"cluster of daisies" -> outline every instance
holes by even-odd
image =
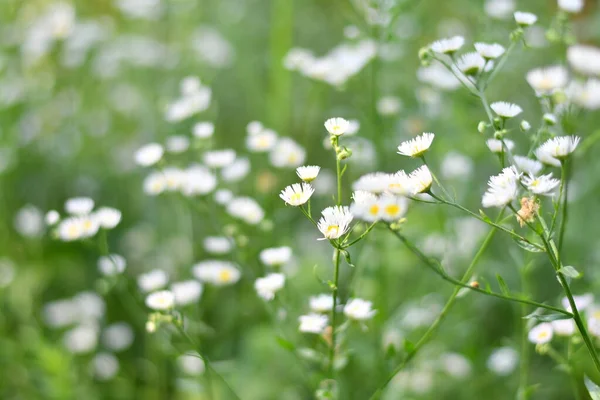
[[[251,121],[246,128],[246,137],[245,142],[247,150],[253,153],[267,153],[269,158],[271,165],[277,168],[295,168],[303,164],[306,157],[306,150],[290,137],[281,137],[273,130],[264,126],[260,121]]]
[[[59,212],[55,210],[51,210],[46,213],[45,218],[46,223],[52,230],[53,235],[59,239],[65,241],[73,241],[86,239],[95,236],[100,229],[113,229],[120,223],[122,215],[120,211],[114,208],[106,207],[101,207],[94,210],[95,203],[92,198],[84,197],[75,197],[67,200],[64,206],[67,215],[62,218]]]
[[[529,341],[537,345],[543,345],[551,342],[554,336],[558,336],[569,337],[577,333],[577,328],[573,319],[561,319],[548,322],[543,322],[532,327],[528,334]],[[588,293],[582,295],[573,297],[576,306],[579,311],[584,313],[586,317],[586,323],[588,332],[595,337],[600,337],[600,307],[595,304],[593,294]],[[564,310],[571,311],[569,300],[565,297],[561,302]]]
[[[110,380],[119,372],[119,362],[117,354],[128,349],[134,341],[134,331],[126,322],[115,322],[103,327],[102,322],[105,317],[105,304],[103,299],[97,294],[93,292],[81,292],[70,298],[58,299],[47,303],[43,306],[42,313],[43,319],[46,325],[53,329],[63,330],[62,343],[69,352],[76,355],[84,355],[93,354],[90,363],[90,371],[97,380]]]
[[[311,313],[299,317],[299,330],[305,333],[322,334],[326,334],[329,323],[329,315],[331,314],[333,306],[333,299],[331,295],[327,294],[318,295],[310,297],[309,302]],[[377,313],[372,307],[372,303],[368,301],[359,298],[349,299],[345,305],[340,306],[345,316],[351,321],[363,322],[369,320]]]

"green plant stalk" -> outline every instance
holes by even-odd
[[[337,185],[337,205],[340,206],[342,202],[342,189],[341,164],[341,160],[337,157],[337,153],[336,156],[336,165]]]
[[[333,306],[332,305],[331,318],[332,323],[331,330],[331,343],[329,351],[329,361],[328,365],[329,369],[329,377],[334,380],[334,366],[336,347],[337,314],[336,307],[337,309],[338,293],[339,274],[340,258],[340,250],[336,248],[335,252],[334,269],[334,282],[332,290]]]
[[[431,338],[454,304],[461,287],[456,287],[441,312],[433,323],[417,343],[412,351],[405,358],[393,371],[371,397],[371,399],[378,399],[387,385],[393,378],[400,371],[414,358],[417,353]],[[467,283],[473,274],[475,266],[485,251],[492,239],[496,230],[492,229],[490,231],[462,277],[462,282]]]
[[[527,391],[530,351],[530,344],[528,340],[527,321],[523,318],[529,314],[526,304],[521,304],[521,315],[520,319],[521,329],[521,341],[520,345],[521,349],[519,375],[519,385],[517,393],[517,400],[527,400],[528,396],[526,395]],[[521,276],[522,290],[525,294],[528,292],[528,285],[527,266],[526,264],[520,274]]]
[[[562,198],[562,214],[560,223],[559,227],[558,246],[559,253],[562,248],[563,240],[567,222],[568,214],[568,209],[567,205],[568,201],[568,192],[569,184],[568,186],[569,176],[569,168],[568,161],[564,160],[561,164],[561,182],[564,181],[564,192]]]

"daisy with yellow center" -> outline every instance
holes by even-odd
[[[347,131],[350,126],[350,122],[342,118],[330,118],[324,123],[325,127],[330,134],[336,136],[341,136]]]
[[[284,200],[286,204],[293,206],[299,206],[305,204],[310,198],[314,192],[314,188],[310,184],[306,183],[296,183],[285,188],[280,194],[280,198]]]
[[[435,137],[434,133],[423,133],[422,135],[418,136],[411,140],[401,143],[398,147],[398,154],[415,158],[420,157],[428,150],[432,143]]]
[[[329,207],[322,211],[322,216],[317,225],[318,228],[324,236],[324,237],[319,240],[332,239],[336,239],[340,237],[348,231],[350,224],[353,219],[353,216],[348,207],[337,206],[333,207]]]
[[[146,298],[145,302],[148,307],[154,310],[166,310],[172,308],[175,304],[175,297],[172,291],[166,290],[150,293]]]
[[[397,221],[403,217],[406,212],[408,203],[406,198],[402,197],[385,194],[381,196],[378,204],[381,209],[381,213],[383,221],[392,222]]]
[[[542,323],[535,326],[529,331],[528,336],[529,341],[535,344],[543,344],[547,343],[551,341],[553,337],[553,326],[549,323]]]
[[[216,260],[206,260],[193,266],[192,271],[194,276],[201,281],[212,284],[216,286],[224,286],[234,284],[240,279],[241,273],[232,263],[226,261]]]

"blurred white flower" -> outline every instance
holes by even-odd
[[[119,362],[117,358],[113,354],[106,352],[101,352],[96,354],[92,360],[91,363],[92,372],[95,378],[101,381],[107,381],[111,379],[118,373],[119,369]]]
[[[185,373],[189,375],[196,376],[203,374],[205,370],[205,364],[201,357],[196,353],[187,353],[182,355],[177,358],[177,363],[180,369]]]
[[[350,299],[344,307],[344,314],[349,318],[355,320],[362,321],[370,319],[376,314],[376,311],[372,309],[372,303],[358,298]]]
[[[227,254],[232,250],[233,246],[233,239],[227,237],[221,236],[210,236],[204,238],[203,243],[204,248],[208,253],[215,254]]]
[[[539,95],[547,95],[551,94],[556,90],[564,88],[567,84],[568,80],[568,71],[562,66],[552,66],[534,69],[528,72],[526,76],[526,79],[529,84],[535,91]]]
[[[568,88],[567,93],[570,99],[579,106],[589,110],[595,110],[600,109],[600,79],[592,78],[584,82],[572,81]]]
[[[474,44],[476,50],[480,55],[486,59],[495,59],[499,57],[504,54],[505,50],[503,46],[497,43],[492,43],[490,44],[486,43],[478,42]]]
[[[458,50],[463,46],[465,41],[463,36],[455,36],[450,38],[445,39],[441,39],[432,43],[430,46],[431,50],[437,53],[448,54],[452,54]]]
[[[559,336],[569,336],[573,335],[576,331],[576,327],[575,323],[573,319],[563,319],[551,321],[551,323],[554,333]]]
[[[278,247],[270,248],[265,249],[260,252],[259,257],[262,263],[268,266],[277,267],[281,266],[288,263],[291,259],[292,255],[292,249],[287,246]]]
[[[17,212],[14,219],[14,226],[17,232],[24,237],[33,238],[41,236],[44,229],[44,218],[42,212],[37,207],[30,205],[26,205]]]
[[[264,211],[256,201],[249,197],[238,197],[229,201],[226,206],[226,210],[228,214],[251,225],[255,225],[261,222],[264,217]]]
[[[515,8],[514,0],[486,0],[484,9],[487,15],[494,18],[501,19],[505,19],[509,17],[513,12]]]
[[[505,152],[508,148],[508,151],[512,151],[515,145],[515,144],[512,140],[506,139],[502,140],[494,139],[489,139],[485,142],[490,151],[494,153],[500,153]],[[506,149],[505,148],[504,146],[506,146]]]
[[[304,182],[309,183],[313,181],[318,175],[320,171],[321,167],[319,166],[301,166],[296,169],[296,172],[299,178]]]
[[[560,180],[552,178],[552,173],[546,175],[542,175],[537,177],[530,175],[523,176],[522,181],[529,191],[535,194],[542,195],[551,195],[553,190],[560,184]]]
[[[468,179],[473,172],[474,166],[472,159],[462,154],[453,151],[446,153],[442,161],[440,170],[444,177],[450,179]]]
[[[299,206],[304,204],[311,199],[310,198],[314,192],[314,188],[310,184],[306,183],[298,183],[288,186],[282,190],[279,196],[286,204],[293,206]]]
[[[456,353],[445,353],[441,355],[441,363],[443,368],[447,374],[455,378],[462,379],[468,377],[472,371],[472,367],[470,361],[464,356],[460,354]]]
[[[132,344],[134,340],[134,332],[130,325],[125,322],[117,322],[106,327],[102,333],[101,339],[103,346],[112,351],[117,352],[128,349]]]
[[[85,215],[89,214],[92,210],[94,206],[94,202],[91,198],[85,197],[77,197],[68,199],[65,203],[65,209],[69,214],[78,215]]]
[[[285,275],[278,273],[271,273],[264,277],[257,279],[254,284],[255,289],[258,295],[265,300],[269,301],[273,299],[276,293],[284,287],[285,281]]]
[[[167,151],[171,153],[175,153],[175,154],[184,152],[188,149],[190,145],[190,141],[188,137],[183,135],[174,135],[167,138],[165,146]]]
[[[299,317],[300,326],[299,327],[300,332],[319,334],[323,333],[328,324],[328,320],[327,316],[319,314],[311,314],[305,315]]]
[[[157,20],[164,13],[164,7],[160,0],[117,0],[116,5],[121,12],[126,16],[134,19]]]
[[[596,76],[600,75],[600,50],[599,48],[587,45],[581,45],[579,44],[570,46],[567,51],[567,59],[572,68],[577,72],[586,75],[594,75]]]
[[[514,155],[514,159],[515,165],[520,172],[527,173],[534,176],[539,174],[543,168],[543,164],[539,161],[531,159],[530,158],[518,155]]]
[[[60,214],[55,210],[50,210],[45,214],[44,219],[45,222],[47,226],[52,226],[59,222],[60,218]]]
[[[198,60],[214,68],[222,68],[231,65],[234,60],[235,51],[233,47],[220,32],[213,28],[205,26],[201,26],[192,33],[191,40],[191,48],[195,53]]]
[[[198,122],[193,126],[192,131],[193,135],[197,138],[204,139],[211,137],[214,133],[214,124],[211,122]]]
[[[0,258],[0,288],[4,288],[9,286],[13,281],[15,277],[16,273],[15,265],[10,259],[6,258]]]
[[[333,305],[333,299],[331,294],[322,294],[310,297],[309,302],[311,311],[318,313],[327,313],[332,311]]]
[[[594,295],[591,293],[585,293],[587,294],[573,296],[573,299],[578,310],[581,311],[587,310],[593,305],[594,301]],[[563,297],[561,301],[562,306],[568,311],[572,313],[572,311],[568,297]]]
[[[482,199],[482,204],[484,208],[495,207],[503,207],[516,199],[518,192],[518,180],[520,175],[514,166],[503,169],[501,173],[495,176],[490,177],[488,184],[488,189]]]
[[[435,137],[434,133],[423,133],[423,134],[412,139],[408,141],[402,142],[398,147],[398,154],[415,158],[420,157],[425,154],[431,145]]]
[[[186,280],[188,281],[176,282],[171,284],[171,290],[174,296],[175,304],[182,306],[197,302],[201,295],[203,291],[202,284],[197,281],[193,280]]]
[[[510,118],[514,117],[518,115],[523,111],[521,107],[515,104],[506,102],[495,102],[490,105],[490,108],[499,116],[503,118]]]
[[[118,254],[110,254],[107,256],[102,256],[99,258],[97,263],[98,269],[102,275],[107,276],[113,276],[118,274],[123,273],[126,267],[126,261],[124,257]]]
[[[200,280],[200,281],[212,284],[216,286],[224,286],[234,284],[241,278],[241,272],[231,263],[226,261],[214,260],[206,260],[194,265],[192,270],[194,277]]]
[[[236,152],[231,149],[225,149],[223,150],[216,150],[208,151],[203,154],[203,160],[206,165],[210,168],[222,168],[231,165],[235,161],[236,157]]]
[[[469,52],[471,53],[466,53],[459,58],[456,63],[456,67],[463,73],[466,75],[473,76],[478,74],[483,69],[486,64],[486,60],[477,52]]]
[[[408,206],[408,200],[404,197],[391,195],[386,193],[381,195],[378,201],[378,205],[381,211],[381,217],[384,221],[391,222],[397,221],[401,219],[405,214],[407,210]]]
[[[217,185],[217,179],[213,173],[203,166],[199,165],[192,165],[183,172],[183,177],[181,187],[182,193],[187,196],[205,195],[213,191]]]
[[[88,353],[92,351],[96,348],[98,339],[98,330],[96,326],[92,324],[82,324],[66,332],[63,338],[63,343],[65,346],[71,353],[78,354]]]
[[[225,182],[237,182],[243,179],[247,176],[250,171],[251,166],[249,159],[244,157],[245,158],[238,158],[231,164],[225,167],[221,171],[221,176]]]
[[[286,137],[284,138],[280,138],[270,152],[269,158],[272,165],[279,168],[296,168],[304,163],[306,155],[304,148],[303,148],[292,139]]]
[[[551,341],[553,336],[553,326],[549,323],[540,323],[531,329],[528,334],[528,340],[535,344],[543,344],[547,343]]]
[[[167,187],[167,181],[165,176],[163,172],[159,171],[153,171],[144,179],[143,186],[144,193],[148,195],[153,196],[157,195],[163,192]]]
[[[233,198],[233,194],[230,190],[226,189],[220,189],[216,191],[214,196],[215,200],[218,204],[225,205],[230,202]]]
[[[353,202],[351,203],[350,210],[353,215],[357,218],[369,222],[374,222],[382,218],[382,211],[379,197],[372,193],[362,190],[358,190],[353,193]]]
[[[101,228],[107,229],[111,229],[117,226],[121,220],[122,215],[120,211],[114,208],[108,207],[102,207],[94,212],[93,216],[99,224]]]
[[[249,151],[258,153],[271,151],[277,143],[278,137],[276,132],[270,129],[263,129],[261,126],[261,130],[257,132],[249,133],[246,139],[246,146]]]
[[[513,372],[518,364],[519,358],[519,353],[514,349],[510,347],[501,347],[494,350],[490,356],[487,361],[487,366],[491,371],[500,376],[506,376]]]
[[[160,161],[164,153],[163,146],[157,143],[149,143],[140,148],[135,152],[134,157],[135,161],[138,165],[146,167],[151,166],[155,164]]]
[[[344,134],[348,128],[350,124],[348,120],[342,118],[336,117],[338,118],[331,118],[325,121],[324,125],[327,131],[332,135],[336,136],[340,136]]]
[[[412,190],[413,194],[417,194],[427,192],[430,188],[432,184],[433,178],[429,169],[426,164],[411,172],[409,176],[409,186]]]
[[[541,162],[552,165],[560,165],[560,160],[567,158],[577,147],[580,141],[580,137],[576,136],[560,136],[550,139],[545,142],[535,150],[535,155]]]
[[[380,98],[377,102],[376,107],[377,111],[380,115],[387,116],[392,116],[397,114],[401,111],[403,106],[402,102],[398,97],[392,96],[385,96]]]
[[[171,308],[175,305],[175,297],[172,291],[168,290],[163,290],[151,293],[146,297],[145,302],[146,306],[154,310],[167,310]]]
[[[584,5],[584,0],[558,0],[558,7],[562,10],[571,13],[577,13],[581,11],[583,9]]]
[[[146,273],[145,273],[138,276],[137,281],[140,290],[147,293],[153,291],[160,289],[166,286],[168,282],[169,278],[167,273],[160,269],[155,269]]]
[[[514,14],[514,18],[517,24],[524,27],[532,25],[536,23],[538,18],[535,14],[529,12],[525,12],[517,11]]]

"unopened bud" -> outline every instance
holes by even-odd
[[[424,66],[428,66],[431,62],[432,58],[431,49],[428,47],[424,47],[419,50],[418,55],[422,65]]]
[[[338,151],[337,156],[338,160],[344,160],[352,156],[352,151],[349,149],[345,147],[344,147]]]
[[[153,321],[147,321],[145,327],[146,331],[149,333],[154,333],[156,330],[156,323]]]
[[[543,120],[544,120],[546,124],[551,125],[556,125],[557,121],[558,123],[557,117],[553,114],[549,113],[545,113],[543,116]]]
[[[483,121],[480,121],[478,124],[477,129],[479,133],[483,133],[485,132],[487,128],[487,124]]]
[[[522,120],[520,124],[520,129],[524,132],[526,132],[530,130],[531,128],[531,126],[529,122],[525,120]]]

